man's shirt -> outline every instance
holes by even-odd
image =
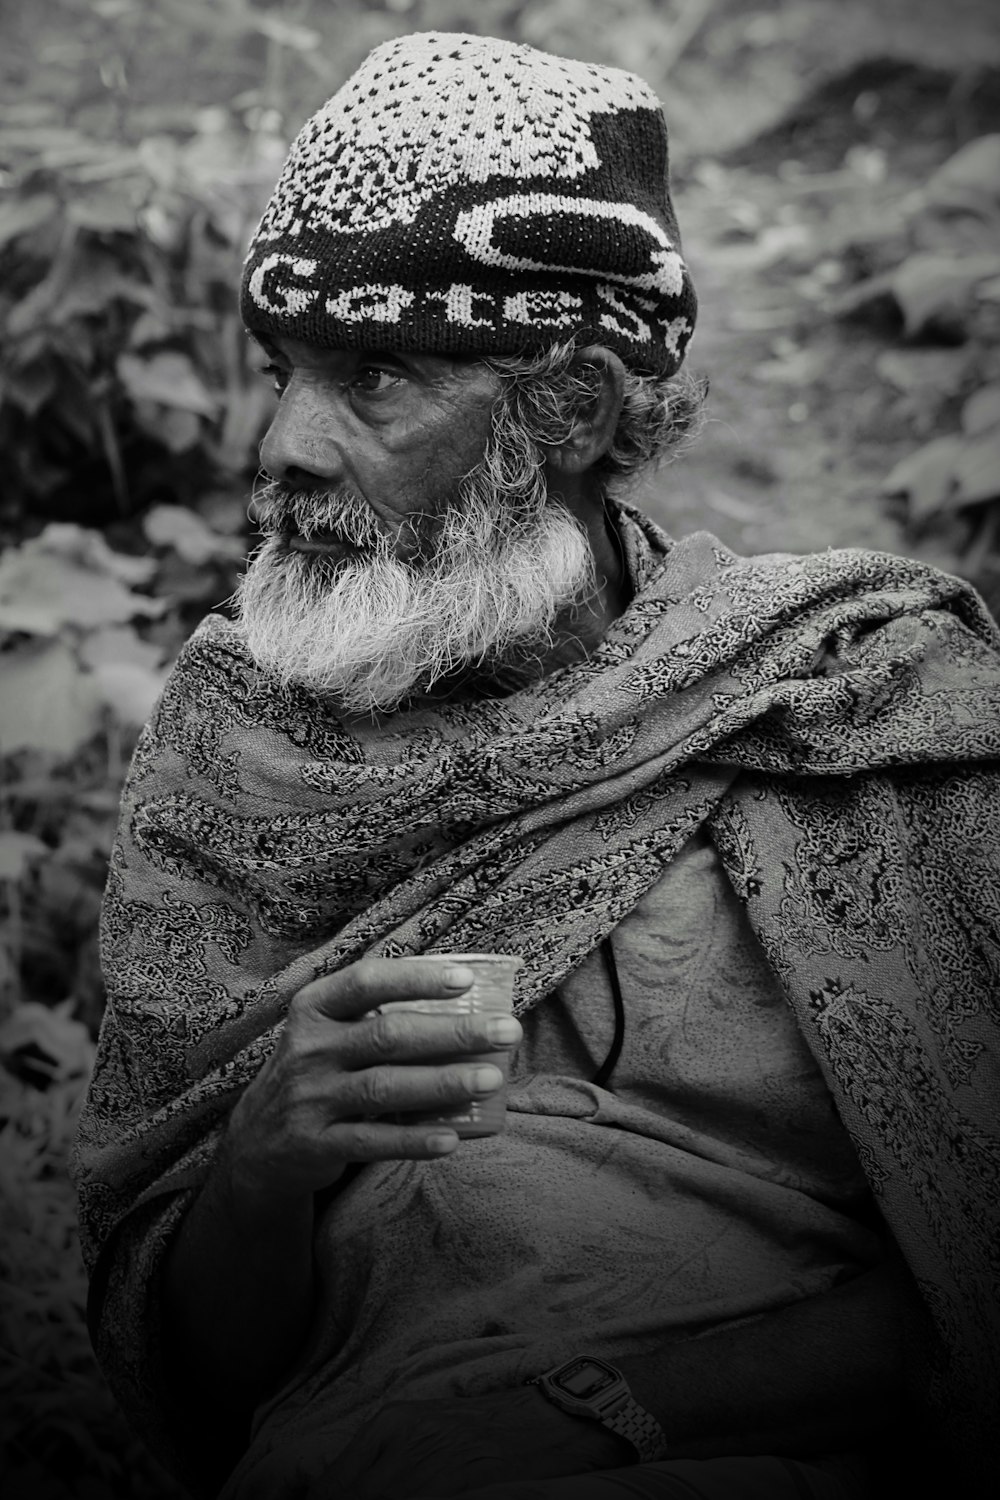
[[[822,1291],[876,1263],[880,1252],[864,1175],[824,1083],[706,837],[690,842],[613,935],[612,942],[625,1008],[624,1046],[605,1088],[590,1083],[615,1037],[613,990],[606,958],[597,950],[555,993],[523,1017],[525,1034],[513,1065],[506,1131],[497,1137],[467,1142],[446,1160],[370,1163],[325,1207],[315,1236],[322,1297],[313,1340],[290,1383],[261,1414],[256,1440],[225,1494],[265,1495],[269,1448],[284,1475],[292,1458],[320,1472],[386,1399],[475,1394],[516,1383],[580,1351],[619,1357],[669,1339],[694,1337]],[[246,1490],[238,1477],[254,1470]]]

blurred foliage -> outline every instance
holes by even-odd
[[[0,521],[9,534],[33,519],[61,519],[102,525],[159,501],[189,503],[213,484],[245,481],[265,413],[266,394],[253,375],[234,297],[243,247],[284,144],[273,133],[275,117],[253,93],[232,105],[195,111],[133,104],[127,84],[129,56],[156,49],[156,25],[181,26],[190,9],[181,3],[148,7],[115,0],[83,4],[62,7],[81,19],[80,35],[62,54],[43,97],[25,97],[0,110],[0,160],[5,188],[0,206],[0,439],[9,458]],[[233,9],[223,5],[216,45],[232,43]],[[87,85],[94,58],[100,58],[100,109]],[[305,43],[290,30],[290,38],[266,44],[276,50]]]
[[[839,317],[867,321],[896,332],[902,344],[877,358],[876,373],[899,394],[899,401],[918,435],[935,434],[898,462],[883,481],[882,493],[903,500],[906,531],[915,538],[941,524],[950,532],[961,570],[983,582],[996,560],[1000,538],[1000,133],[977,137],[949,158],[888,217],[880,233],[846,247],[870,272],[834,299],[830,310]]]
[[[16,1500],[176,1500],[180,1493],[129,1432],[97,1368],[84,1327],[85,1287],[66,1155],[90,1070],[104,999],[97,954],[97,922],[122,780],[132,744],[162,685],[165,671],[197,615],[229,593],[245,542],[210,526],[197,512],[157,503],[141,517],[144,556],[111,548],[99,529],[54,521],[0,557],[0,716],[3,778],[0,805],[0,1280],[0,1492]]]

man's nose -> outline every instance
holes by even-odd
[[[314,391],[300,384],[293,374],[281,398],[270,426],[261,443],[260,454],[262,468],[270,477],[292,486],[314,486],[318,480],[327,485],[337,482],[344,477],[344,464],[332,417]]]

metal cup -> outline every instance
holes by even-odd
[[[378,1008],[383,1013],[408,1009],[424,1014],[467,1014],[498,1013],[508,1015],[512,1013],[514,976],[524,962],[519,956],[487,953],[436,953],[406,957],[407,963],[440,965],[444,961],[470,968],[474,976],[473,985],[461,995],[388,1002]],[[441,1057],[440,1062],[492,1063],[500,1069],[504,1081],[497,1090],[482,1100],[472,1100],[460,1111],[426,1116],[422,1113],[405,1115],[406,1122],[440,1124],[451,1128],[462,1138],[484,1137],[502,1132],[505,1122],[507,1086],[509,1072],[510,1048],[476,1054],[458,1054]]]

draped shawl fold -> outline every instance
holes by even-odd
[[[880,1207],[919,1285],[936,1329],[926,1388],[965,1445],[1000,1411],[1000,1272],[997,1050],[1000,962],[1000,636],[969,586],[910,560],[856,550],[740,559],[703,532],[673,543],[635,510],[615,507],[635,596],[592,656],[508,697],[416,705],[376,723],[348,723],[306,690],[280,688],[252,665],[236,625],[210,617],[187,643],[133,756],[101,924],[108,1002],[95,1073],[81,1124],[75,1165],[96,1345],[118,1396],[147,1431],[163,1420],[149,1389],[150,1289],[166,1236],[206,1170],[232,1104],[272,1047],[292,995],[306,982],[364,956],[493,949],[522,955],[518,1010],[540,1003],[628,912],[698,825],[706,825],[852,1136]]]

